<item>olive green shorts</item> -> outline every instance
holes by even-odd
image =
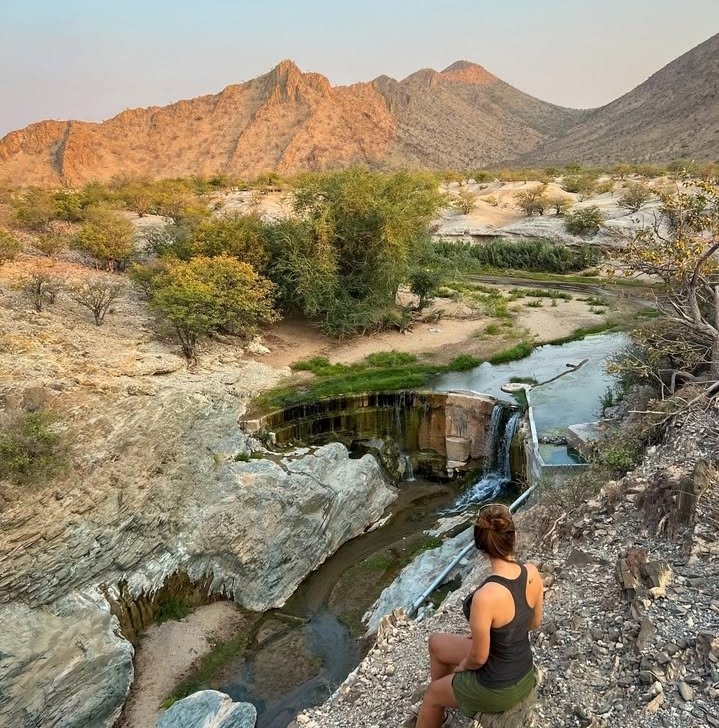
[[[515,684],[499,689],[489,688],[481,684],[473,671],[465,671],[457,673],[452,680],[453,691],[460,709],[465,716],[472,717],[478,713],[501,713],[510,709],[530,695],[535,686],[535,670],[531,670]]]

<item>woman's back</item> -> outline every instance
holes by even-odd
[[[501,626],[491,626],[489,652],[486,663],[476,671],[478,680],[485,686],[491,688],[501,688],[515,683],[532,669],[533,662],[529,637],[529,628],[534,616],[534,611],[527,601],[528,577],[527,567],[523,564],[519,564],[520,574],[514,579],[495,574],[487,578],[480,589],[490,588],[497,591],[496,597],[497,611],[493,622]]]

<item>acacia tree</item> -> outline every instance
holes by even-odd
[[[454,201],[458,209],[465,215],[470,213],[474,208],[478,199],[478,194],[463,186],[458,192]]]
[[[652,198],[652,190],[643,184],[638,182],[634,182],[629,184],[624,188],[618,201],[619,206],[625,208],[631,212],[637,212]]]
[[[274,285],[268,280],[257,274],[251,266],[226,255],[221,255],[213,258],[199,256],[187,262],[178,261],[170,263],[151,282],[150,305],[164,315],[174,327],[184,355],[190,364],[197,364],[197,349],[199,338],[212,332],[225,331],[245,336],[255,333],[259,324],[269,323],[278,319],[273,304]]]
[[[205,221],[197,226],[191,233],[191,246],[193,255],[212,257],[223,254],[231,256],[250,265],[257,271],[263,271],[267,264],[267,255],[265,247],[265,227],[258,215],[239,215],[235,214]]]
[[[122,284],[113,283],[103,278],[97,278],[82,282],[68,285],[66,289],[70,298],[80,305],[91,311],[96,325],[101,326],[110,307],[121,295],[123,288]]]
[[[543,215],[546,207],[549,206],[550,202],[545,193],[547,188],[547,184],[540,184],[532,189],[520,192],[514,195],[517,206],[528,216],[537,215]]]
[[[51,275],[48,271],[41,269],[37,269],[22,281],[20,287],[26,298],[30,301],[37,312],[41,312],[45,305],[52,304],[55,302],[60,286],[56,278]]]
[[[640,230],[621,256],[628,275],[641,274],[660,279],[665,287],[657,296],[657,305],[675,329],[685,334],[675,337],[674,344],[669,344],[666,353],[675,360],[681,360],[677,350],[685,345],[701,349],[704,372],[698,375],[682,368],[671,372],[671,391],[677,380],[707,380],[715,384],[719,378],[719,234],[719,186],[715,183],[685,179],[682,187],[674,193],[663,196],[661,210],[652,224]]]
[[[111,271],[117,271],[123,269],[134,251],[134,229],[132,223],[114,210],[103,206],[95,206],[87,209],[85,223],[73,240],[74,247],[88,253],[98,261],[99,266]]]

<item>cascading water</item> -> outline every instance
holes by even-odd
[[[496,404],[492,412],[489,427],[489,435],[491,446],[491,452],[487,472],[461,496],[451,510],[451,512],[459,512],[469,507],[498,497],[511,480],[511,465],[510,460],[511,444],[521,419],[521,412],[510,410],[501,404]]]
[[[411,457],[409,454],[404,454],[403,457],[405,466],[403,479],[408,482],[414,482],[415,478],[413,465]]]

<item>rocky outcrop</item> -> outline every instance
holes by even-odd
[[[5,565],[0,582],[0,673],[4,690],[0,703],[0,724],[22,725],[23,715],[54,716],[56,711],[72,712],[74,723],[44,721],[43,725],[109,726],[124,702],[132,677],[132,646],[119,636],[119,626],[103,594],[110,596],[153,594],[178,570],[254,610],[282,605],[305,576],[337,548],[380,517],[396,496],[372,455],[353,460],[339,443],[276,461],[247,459],[251,443],[237,428],[237,403],[216,392],[213,400],[168,388],[141,403],[135,398],[118,398],[85,420],[90,444],[102,433],[108,452],[87,452],[96,464],[80,487],[39,491],[1,513],[0,556]],[[141,461],[157,470],[143,479],[137,469]]]
[[[44,726],[48,728],[81,728],[112,725],[119,714],[133,678],[133,648],[119,633],[118,621],[111,615],[108,603],[98,594],[75,592],[45,608],[35,610],[20,602],[13,602],[0,608],[0,726]]]
[[[716,409],[694,412],[670,432],[666,443],[651,450],[642,466],[619,483],[606,483],[596,497],[557,519],[552,503],[540,503],[517,517],[522,557],[537,562],[545,586],[544,621],[531,636],[536,665],[542,673],[534,719],[536,725],[563,728],[616,726],[620,728],[698,728],[719,726],[715,711],[719,693],[719,640],[716,597],[717,549],[707,548],[706,537],[713,530],[714,541],[719,443],[715,435],[719,419]],[[461,607],[461,598],[486,576],[486,563],[479,558],[459,591],[449,595],[435,614],[420,623],[408,619],[401,611],[381,620],[376,644],[365,659],[323,706],[303,712],[293,726],[308,728],[362,728],[373,725],[410,726],[412,713],[428,681],[427,639],[434,632],[468,633]],[[667,538],[665,514],[679,510],[674,538]],[[691,482],[690,496],[696,496],[687,519],[681,491]],[[474,722],[456,714],[450,724],[454,728],[478,728]]]
[[[211,690],[203,690],[195,693],[173,704],[161,717],[157,724],[157,728],[254,728],[257,716],[257,712],[252,704],[240,702],[233,702],[230,697],[223,693]]]
[[[420,597],[426,588],[432,583],[434,579],[472,540],[471,530],[465,530],[456,536],[445,541],[440,547],[424,551],[402,570],[396,579],[383,591],[378,599],[363,619],[369,633],[376,633],[383,617],[398,609],[404,609],[408,611],[413,602]],[[473,560],[469,557],[460,561],[453,573],[447,574],[447,580],[466,575],[470,568]]]

